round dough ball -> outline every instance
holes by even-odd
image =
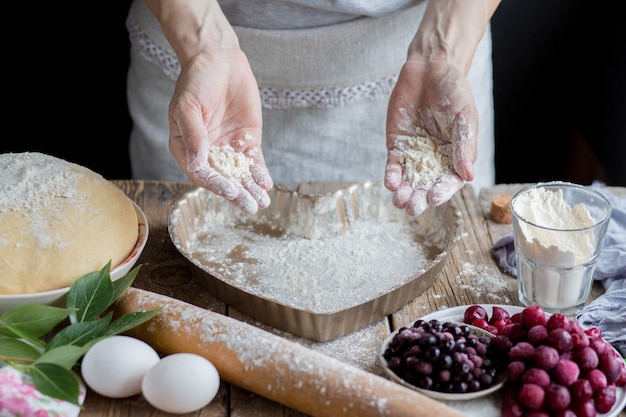
[[[52,290],[69,286],[76,280],[87,273],[99,270],[111,260],[111,270],[127,258],[137,242],[139,222],[134,205],[122,190],[96,173],[84,167],[49,155],[33,152],[0,154],[0,278],[0,294],[22,294]]]

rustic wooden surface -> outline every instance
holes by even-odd
[[[193,278],[187,261],[175,248],[169,237],[167,224],[170,207],[186,192],[196,188],[191,184],[184,183],[122,180],[114,182],[122,189],[142,208],[148,219],[150,230],[147,245],[138,262],[142,267],[133,286],[169,296],[240,319],[376,374],[384,375],[377,357],[382,342],[394,328],[411,323],[420,316],[450,307],[478,303],[519,305],[515,278],[502,273],[489,253],[493,243],[511,230],[511,225],[496,224],[488,219],[491,197],[497,193],[512,193],[521,188],[520,184],[501,185],[485,190],[478,197],[471,186],[467,186],[456,195],[453,200],[462,213],[464,224],[463,236],[451,252],[445,265],[434,285],[388,319],[330,342],[314,342],[270,328],[236,311],[213,297]],[[186,416],[219,417],[233,416],[244,417],[282,416],[303,417],[303,414],[229,384],[223,382],[216,397],[207,407]],[[151,407],[141,395],[123,399],[107,399],[89,390],[81,417],[157,417],[170,416]],[[302,185],[300,190],[306,192],[321,191],[310,185]],[[592,294],[593,299],[602,293],[602,287],[596,286]],[[626,194],[626,189],[617,189],[618,192]]]

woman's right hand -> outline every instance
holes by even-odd
[[[216,0],[145,0],[160,23],[164,33],[178,58],[181,69],[169,107],[168,113],[170,128],[169,149],[186,175],[192,182],[225,198],[250,215],[270,205],[268,192],[274,185],[266,166],[261,148],[262,123],[260,98],[257,83],[246,56],[240,48],[236,34],[220,8]],[[210,154],[215,148],[234,153],[243,161],[251,162],[249,172],[233,177],[223,170],[219,171]]]
[[[260,98],[257,84],[244,53],[239,48],[211,50],[191,59],[182,67],[169,108],[170,137],[169,142],[170,150],[182,169],[191,181],[223,197],[249,215],[269,206],[270,200],[267,191],[272,188],[273,183],[266,166],[261,148],[262,123]],[[226,149],[230,146],[240,158],[249,158],[252,163],[249,175],[232,177],[219,172],[208,154],[215,146]]]

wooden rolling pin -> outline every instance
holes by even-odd
[[[163,305],[161,313],[150,321],[132,330],[129,334],[145,341],[162,354],[170,354],[184,352],[201,355],[214,364],[223,380],[311,416],[360,416],[415,417],[426,416],[455,417],[463,414],[439,402],[391,381],[342,362],[238,320],[166,296],[130,287],[115,305],[117,315],[153,309]]]

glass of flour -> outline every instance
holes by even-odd
[[[612,209],[609,201],[596,191],[581,185],[563,182],[548,182],[529,186],[516,193],[511,202],[515,251],[518,276],[518,293],[520,301],[525,305],[537,304],[547,312],[573,315],[584,306],[592,288],[594,267],[602,248]]]

